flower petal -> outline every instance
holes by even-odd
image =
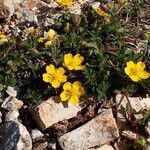
[[[62,83],[67,81],[67,76],[65,75],[59,75],[58,80],[60,80],[58,81]]]
[[[73,2],[69,0],[56,0],[56,2],[62,5],[70,6],[74,5],[74,2]]]
[[[55,80],[52,81],[52,86],[55,88],[59,88],[60,86],[60,82],[59,81],[55,79]]]
[[[130,75],[131,71],[131,69],[127,67],[125,67],[124,70],[127,75]]]
[[[74,70],[75,66],[72,64],[70,65],[66,65],[66,67],[70,70]]]
[[[49,32],[48,30],[47,35],[50,40],[55,39],[53,38],[57,35],[57,31],[56,33],[53,29],[49,29]]]
[[[133,75],[129,77],[133,80],[132,81],[136,82],[140,81],[140,80],[139,76]]]
[[[64,56],[64,61],[67,67],[68,64],[72,64],[73,60],[73,55],[70,53],[66,54]]]
[[[128,61],[130,62],[127,62],[127,67],[130,68],[135,69],[136,68],[136,64],[132,61]]]
[[[54,65],[50,64],[52,65],[46,66],[46,69],[47,73],[52,74],[52,75],[56,73],[56,69],[55,69]]]
[[[66,91],[63,91],[60,95],[61,101],[65,101],[69,99],[69,95],[68,94]]]
[[[81,66],[80,64],[79,66],[75,66],[75,70],[81,70],[85,69],[86,66],[84,65]]]
[[[63,86],[63,89],[66,91],[71,91],[72,89],[72,84],[70,82],[66,82]]]
[[[139,73],[139,77],[142,79],[148,79],[150,76],[150,75],[147,71],[143,71]]]
[[[71,97],[69,101],[71,104],[79,104],[79,98],[75,95],[71,96]]]
[[[82,61],[83,63],[84,57],[79,54],[76,54],[74,57],[74,63],[77,65],[81,65]]]
[[[146,67],[144,63],[140,61],[136,64],[136,69],[139,71],[143,71],[145,68]]]
[[[45,48],[49,48],[52,44],[52,41],[47,41],[45,44]]]
[[[56,74],[62,75],[66,72],[65,71],[63,67],[59,67],[56,72],[58,73]]]
[[[73,86],[72,86],[74,91],[75,91],[78,96],[80,96],[84,95],[85,92],[84,89],[79,81],[75,81],[73,84]]]
[[[43,81],[47,82],[51,82],[52,78],[52,76],[50,74],[46,73],[44,73],[43,76]]]

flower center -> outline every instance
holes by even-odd
[[[132,75],[137,76],[138,75],[136,70],[135,69],[131,69],[130,72],[131,77]]]
[[[67,90],[66,92],[66,96],[70,97],[74,95],[76,93],[72,90]]]

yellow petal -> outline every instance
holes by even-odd
[[[95,10],[98,15],[99,15],[103,17],[106,17],[110,15],[99,8],[98,8],[96,9]]]
[[[130,68],[131,68],[135,69],[136,68],[136,64],[132,61],[128,61],[130,62],[127,62],[127,67]]]
[[[79,91],[77,90],[81,87],[81,83],[79,81],[75,81],[73,84],[73,86],[72,86],[75,91]]]
[[[63,91],[60,95],[61,101],[65,101],[69,99],[69,95],[68,94],[66,91]]]
[[[86,66],[84,65],[81,66],[80,64],[79,66],[75,66],[75,70],[81,70],[85,69]]]
[[[7,41],[7,36],[3,34],[0,34],[0,45],[1,45],[7,42],[8,40]]]
[[[37,41],[40,43],[43,43],[45,39],[44,37],[40,37]]]
[[[66,82],[63,86],[63,89],[66,91],[71,91],[72,89],[72,84],[70,82]]]
[[[48,48],[52,45],[52,41],[48,41],[45,43],[45,47]]]
[[[143,71],[145,68],[146,67],[144,63],[140,61],[136,64],[136,69],[139,71]]]
[[[47,73],[52,74],[52,75],[56,73],[56,69],[55,69],[54,65],[50,64],[52,65],[46,66],[46,69]]]
[[[75,95],[71,96],[71,97],[69,101],[71,104],[79,104],[79,98]]]
[[[76,54],[74,57],[74,63],[77,65],[79,65],[83,62],[84,58],[84,57],[79,54]]]
[[[64,61],[66,65],[68,64],[72,64],[73,60],[73,55],[70,53],[66,54],[64,56]]]
[[[47,73],[44,73],[43,76],[43,81],[47,82],[51,82],[52,76]]]
[[[56,72],[58,73],[56,74],[62,75],[66,72],[65,71],[63,67],[59,67]]]
[[[49,29],[49,32],[48,30],[47,35],[50,40],[54,39],[57,34],[58,33],[53,30],[54,29]]]
[[[150,75],[147,71],[143,71],[139,73],[139,77],[142,79],[148,79],[150,76]]]
[[[67,76],[65,75],[59,75],[58,80],[60,80],[58,81],[62,83],[67,81]]]
[[[127,75],[130,75],[131,71],[130,68],[126,67],[125,66],[124,70]]]
[[[72,64],[73,65],[67,65],[66,63],[66,67],[70,70],[74,70],[75,68],[76,67]]]
[[[78,96],[80,96],[84,95],[85,92],[84,89],[79,81],[75,81],[73,84],[73,86],[72,86],[74,91],[75,91]]]
[[[80,92],[80,96],[83,96],[85,93],[85,91],[83,87],[81,87]]]
[[[140,81],[140,80],[139,76],[133,75],[129,77],[133,80],[132,81],[136,82]]]
[[[53,80],[52,82],[52,86],[55,88],[59,88],[60,86],[60,82],[57,80]]]
[[[69,0],[56,0],[56,2],[62,5],[70,6],[74,5],[74,2],[73,2]]]

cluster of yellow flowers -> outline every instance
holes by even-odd
[[[57,38],[58,34],[57,36],[57,32],[52,29],[48,29],[50,30],[44,34],[44,37],[40,37],[38,40],[39,43],[44,43],[42,42],[47,41],[45,43],[45,47],[48,48],[50,47]]]
[[[65,69],[63,67],[55,68],[53,64],[48,65],[50,66],[46,66],[46,73],[43,74],[43,81],[51,83],[54,88],[59,88],[62,83],[64,83],[63,88],[64,91],[60,94],[60,97],[62,101],[70,101],[70,103],[74,104],[78,104],[80,96],[83,96],[85,92],[83,86],[82,88],[82,84],[78,81],[73,82],[75,83],[66,82],[67,80],[67,76],[63,74],[65,74]],[[70,70],[83,70],[85,67],[85,65],[82,65],[82,63],[84,59],[84,57],[79,54],[77,54],[74,56],[70,53],[66,54],[65,53],[64,60],[64,66]]]
[[[7,42],[8,40],[7,41],[7,36],[4,34],[0,34],[0,45],[1,45]]]
[[[137,63],[137,64],[132,61],[128,61],[130,62],[127,62],[127,67],[124,68],[125,72],[132,80],[132,81],[137,82],[142,80],[143,79],[148,79],[150,76],[150,72],[149,74],[146,70],[145,72],[145,67],[146,67],[144,63],[140,61],[138,62]]]

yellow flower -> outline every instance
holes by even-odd
[[[57,34],[57,32],[52,29],[48,29],[50,30],[45,34],[47,34],[47,38],[50,40],[52,40],[56,38]]]
[[[37,41],[40,43],[43,43],[45,39],[44,37],[40,37],[40,39],[39,37]]]
[[[45,48],[49,48],[52,44],[52,41],[47,41],[45,44]]]
[[[67,101],[67,99],[70,103],[74,104],[78,104],[79,102],[80,95],[81,96],[83,96],[85,92],[84,89],[79,81],[75,81],[74,83],[66,82],[63,86],[63,90],[64,90],[60,95],[61,101]]]
[[[73,6],[74,4],[75,3],[69,0],[56,0],[57,3],[61,5],[69,6]]]
[[[98,8],[94,10],[96,11],[96,13],[101,16],[104,17],[108,17],[109,15],[109,14],[99,8]]]
[[[65,53],[64,60],[64,65],[70,70],[81,70],[85,69],[85,65],[81,65],[82,61],[83,63],[84,57],[79,54],[77,54],[73,57],[74,56],[70,53],[66,54]]]
[[[67,77],[68,76],[64,75],[65,71],[63,67],[59,67],[58,69],[54,67],[55,66],[51,64],[48,66],[46,66],[46,69],[47,73],[44,73],[43,76],[43,81],[51,83],[54,88],[59,88],[61,83],[63,83],[67,81]]]
[[[135,82],[137,82],[143,79],[148,79],[150,75],[147,71],[144,70],[146,66],[145,65],[144,63],[140,61],[136,64],[132,61],[128,61],[130,62],[127,62],[127,67],[124,68],[126,74]]]
[[[1,45],[7,42],[8,40],[7,41],[7,36],[3,34],[0,34],[0,45]]]

